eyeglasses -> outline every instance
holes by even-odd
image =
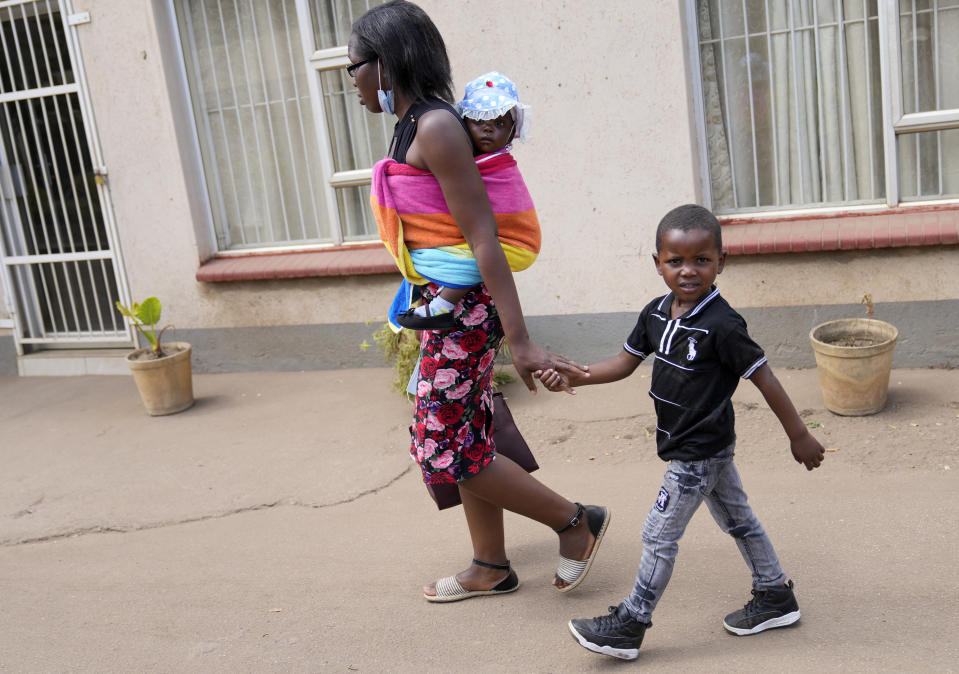
[[[346,66],[346,70],[350,78],[355,78],[355,73],[361,66],[366,64],[370,62],[375,59],[366,59]]]

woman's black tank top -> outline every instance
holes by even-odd
[[[427,112],[437,109],[447,110],[458,119],[469,137],[466,123],[451,105],[439,99],[434,98],[413,103],[402,118],[397,121],[394,129],[394,133],[390,148],[389,156],[399,163],[406,164],[406,155],[415,137],[418,118]],[[477,154],[474,148],[473,156]]]

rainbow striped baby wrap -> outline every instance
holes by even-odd
[[[372,176],[371,203],[381,238],[405,279],[389,312],[391,325],[398,330],[394,317],[409,308],[413,287],[431,282],[450,287],[470,287],[482,281],[475,258],[449,211],[438,181],[430,172],[387,158],[374,165]],[[512,271],[522,271],[534,262],[540,249],[541,235],[538,218],[530,195],[514,158],[507,151],[477,157],[477,164],[495,216],[499,240]]]

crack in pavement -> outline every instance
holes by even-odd
[[[0,547],[12,547],[29,544],[50,542],[92,534],[119,533],[131,533],[176,526],[209,520],[219,519],[243,513],[274,508],[280,506],[290,506],[316,509],[333,507],[350,503],[367,496],[375,494],[390,487],[412,470],[414,465],[410,464],[403,470],[382,484],[337,501],[326,503],[306,503],[290,498],[279,499],[275,501],[247,506],[223,512],[171,521],[154,522],[130,527],[117,527],[96,525],[48,535],[31,538],[0,540]]]

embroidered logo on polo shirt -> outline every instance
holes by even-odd
[[[668,505],[669,499],[669,494],[664,487],[661,487],[660,491],[656,500],[655,507],[660,512],[665,512]]]
[[[696,346],[697,342],[695,338],[691,337],[688,337],[688,351],[686,357],[687,361],[693,361],[697,354]]]

